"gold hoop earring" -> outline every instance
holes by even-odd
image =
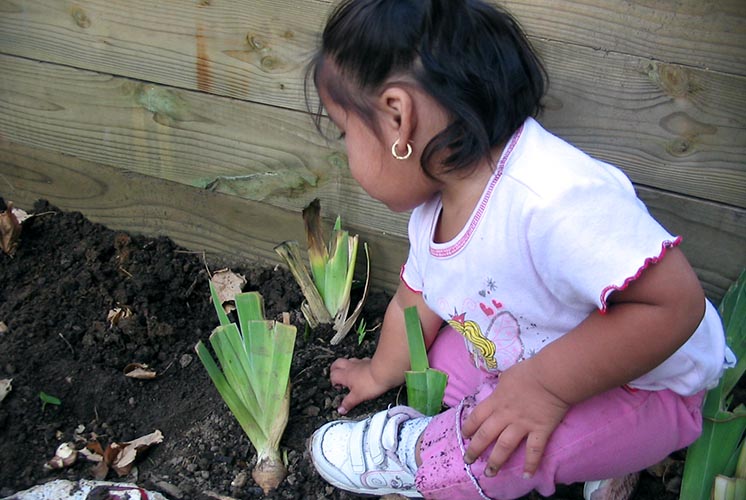
[[[399,139],[397,139],[392,146],[391,151],[393,157],[398,160],[404,160],[408,159],[411,155],[413,150],[412,151],[412,146],[408,143],[406,144],[407,150],[405,154],[401,155],[397,154],[396,148],[399,144]]]

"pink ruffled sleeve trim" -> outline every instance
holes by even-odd
[[[422,292],[421,290],[417,290],[410,286],[404,277],[405,268],[405,264],[401,266],[400,275],[400,279],[403,284],[411,291],[418,294],[421,294]]]
[[[647,268],[661,260],[665,256],[667,249],[679,246],[682,240],[681,236],[677,236],[674,241],[664,241],[661,246],[661,250],[658,256],[646,258],[643,264],[633,276],[627,278],[621,286],[614,285],[610,285],[604,288],[601,293],[600,299],[602,306],[600,309],[601,314],[606,314],[608,307],[607,298],[612,292],[626,289],[634,280],[638,279]]]

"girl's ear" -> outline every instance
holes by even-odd
[[[378,104],[379,110],[381,114],[381,124],[383,132],[385,138],[389,139],[391,143],[398,139],[401,144],[406,144],[412,141],[417,122],[416,116],[415,101],[411,92],[404,87],[392,85],[386,88],[379,97]]]

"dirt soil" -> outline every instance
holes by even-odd
[[[0,252],[0,379],[12,378],[13,389],[0,404],[0,498],[53,479],[91,478],[91,464],[81,460],[67,469],[50,471],[43,468],[61,442],[98,437],[100,444],[128,441],[160,429],[165,439],[141,456],[131,474],[120,478],[110,470],[107,479],[133,482],[174,499],[264,498],[248,473],[255,460],[254,450],[212,384],[192,348],[199,339],[206,340],[218,321],[209,299],[207,270],[220,268],[200,254],[181,249],[167,238],[150,238],[113,231],[88,221],[79,213],[61,212],[42,200],[33,207],[34,216],[23,224],[22,240],[13,259]],[[304,335],[305,321],[300,311],[302,295],[288,272],[281,268],[258,267],[236,262],[229,267],[247,278],[246,291],[258,290],[265,298],[267,318],[278,319],[287,311],[299,331],[291,374],[292,388],[290,418],[280,446],[287,452],[289,476],[267,499],[341,499],[358,497],[332,488],[317,475],[305,451],[306,439],[323,423],[340,417],[334,410],[342,395],[328,383],[328,365],[338,356],[371,356],[378,333],[369,332],[360,345],[354,331],[338,346],[329,346],[330,332],[320,330]],[[657,474],[645,473],[635,499],[676,500],[682,465],[680,452]],[[371,295],[363,315],[371,330],[380,324],[388,297],[380,291]],[[353,410],[353,418],[403,401],[404,393],[394,390]],[[132,362],[145,363],[158,372],[154,380],[140,380],[124,377],[123,368]],[[582,499],[582,485],[561,486],[552,499]],[[112,327],[107,320],[108,311],[126,305],[134,314]],[[41,391],[59,398],[61,405],[41,404]],[[6,206],[0,197],[0,211]]]

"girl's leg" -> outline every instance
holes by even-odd
[[[525,495],[534,489],[546,497],[554,492],[556,485],[615,477],[643,469],[658,462],[674,451],[689,445],[701,433],[701,405],[704,393],[689,397],[682,397],[670,391],[631,391],[619,387],[572,407],[550,439],[539,469],[531,479],[523,479],[524,449],[520,447],[494,477],[484,477],[486,461],[483,457],[467,468],[462,460],[467,444],[460,435],[462,423],[477,403],[492,392],[495,381],[486,381],[473,396],[466,398],[462,404],[434,417],[423,433],[421,451],[422,464],[415,475],[417,488],[427,499],[446,499],[450,500],[484,498],[510,499]],[[487,457],[491,451],[490,447],[482,456]]]
[[[465,346],[464,337],[450,326],[444,326],[428,350],[428,357],[431,368],[440,370],[448,374],[448,381],[443,402],[450,407],[456,406],[467,396],[475,393],[485,375],[482,371],[476,368]]]

